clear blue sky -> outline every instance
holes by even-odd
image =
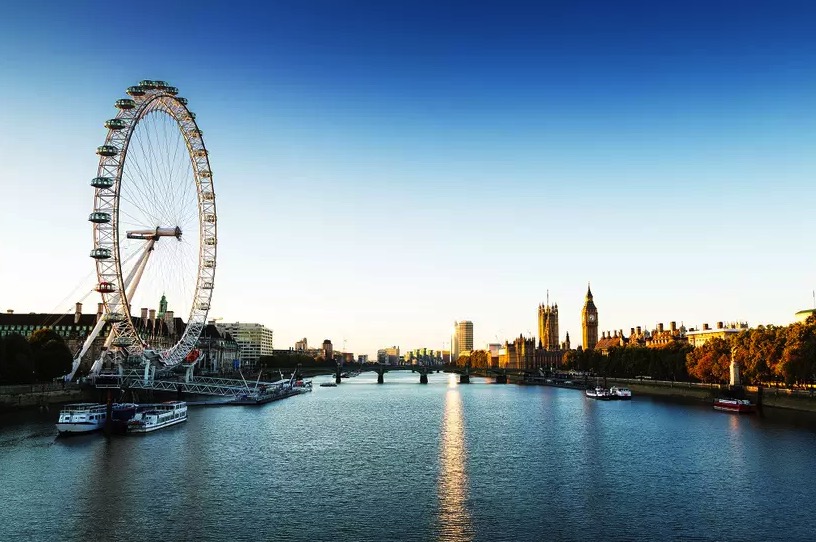
[[[63,311],[73,304],[72,291],[92,270],[89,179],[96,173],[95,147],[105,139],[101,123],[115,113],[112,105],[126,87],[145,78],[170,80],[190,101],[210,149],[219,209],[219,266],[211,316],[263,323],[276,331],[276,347],[288,347],[304,335],[314,344],[326,339],[361,354],[389,345],[441,348],[455,319],[472,319],[477,345],[536,331],[536,306],[547,294],[559,304],[561,334],[580,344],[580,313],[587,282],[591,280],[603,330],[678,320],[689,326],[720,320],[747,320],[751,323],[789,323],[794,312],[812,304],[816,264],[813,248],[816,153],[816,5],[812,2],[691,1],[675,2],[354,2],[324,1],[126,4],[76,1],[6,6],[0,23],[0,241],[0,310]]]

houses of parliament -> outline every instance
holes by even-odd
[[[538,348],[547,351],[566,351],[570,349],[570,342],[569,333],[566,333],[566,338],[564,342],[559,342],[558,304],[549,305],[549,295],[546,303],[538,304],[538,329],[539,343]],[[589,284],[581,314],[582,324],[582,348],[587,349],[593,349],[598,342],[598,313]]]
[[[566,333],[564,342],[559,342],[559,315],[557,303],[550,305],[548,292],[546,303],[538,304],[538,334],[539,340],[537,346],[534,337],[527,338],[521,335],[512,341],[505,341],[503,353],[499,358],[499,367],[533,369],[562,366],[564,354],[571,349],[569,333]],[[592,292],[588,287],[582,312],[582,348],[593,349],[598,342],[598,312],[593,300]]]

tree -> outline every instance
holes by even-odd
[[[33,332],[28,340],[31,350],[36,381],[48,381],[69,373],[72,367],[73,357],[63,338],[53,330],[43,328]]]
[[[730,370],[731,346],[729,342],[721,338],[713,338],[703,345],[696,348],[687,355],[686,367],[689,375],[703,382],[713,382],[725,383],[729,381]]]
[[[473,368],[485,368],[489,367],[490,363],[490,356],[488,352],[484,350],[476,350],[471,352],[470,359],[470,366]]]
[[[34,382],[35,376],[30,345],[22,335],[16,334],[12,334],[0,339],[0,384],[26,384]]]

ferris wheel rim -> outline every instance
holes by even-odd
[[[136,128],[151,114],[162,114],[171,118],[182,134],[192,169],[196,195],[199,244],[195,285],[184,330],[173,345],[157,349],[166,365],[175,365],[181,362],[195,345],[206,323],[212,297],[217,249],[217,216],[210,163],[203,136],[193,113],[188,109],[186,99],[176,96],[177,90],[163,83],[154,87],[142,85],[127,89],[134,99],[117,100],[118,114],[104,124],[109,129],[104,145],[98,148],[99,160],[97,179],[112,179],[112,185],[99,187],[95,183],[94,214],[104,213],[101,209],[111,209],[107,222],[102,221],[106,216],[96,216],[101,222],[94,222],[94,249],[91,254],[96,260],[98,290],[102,296],[106,317],[112,321],[112,334],[131,341],[129,353],[143,353],[149,346],[135,328],[122,268],[120,213],[124,169],[128,161],[128,153]],[[102,285],[115,283],[108,292],[102,291]]]

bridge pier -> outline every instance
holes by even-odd
[[[428,377],[427,373],[423,372],[422,372],[420,376],[420,384],[428,384]]]
[[[377,375],[377,383],[379,384],[383,384],[384,382],[384,372],[378,372]]]
[[[335,377],[335,383],[339,385],[340,383],[341,385],[341,366],[338,364],[336,368]]]
[[[506,373],[504,374],[500,374],[496,376],[496,383],[499,384],[507,384],[507,377]]]
[[[470,375],[466,373],[461,373],[459,379],[459,383],[462,384],[469,384],[470,382]]]

